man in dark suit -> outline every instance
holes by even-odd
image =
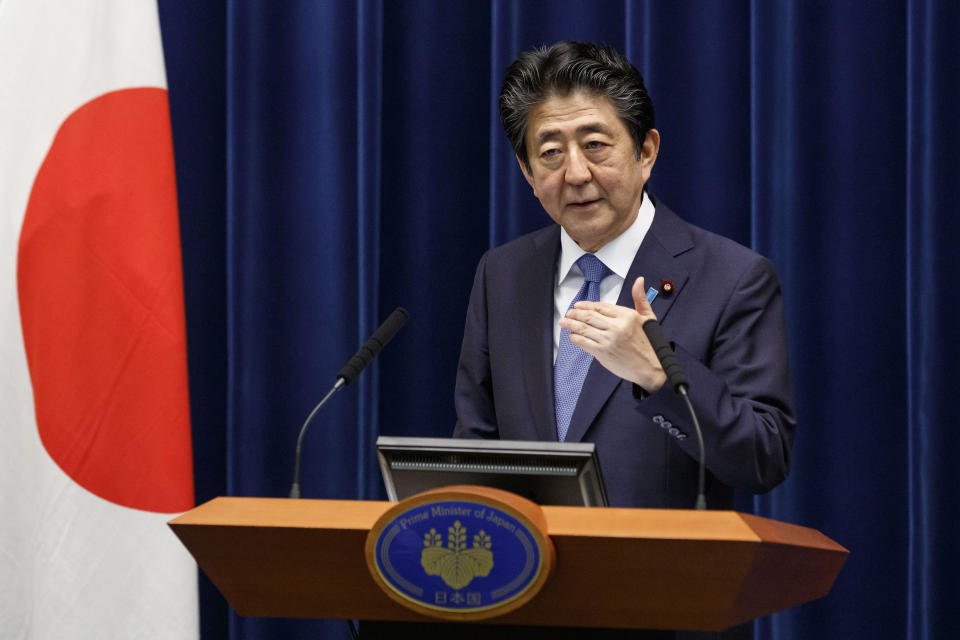
[[[470,300],[456,385],[457,437],[596,442],[611,506],[692,508],[696,494],[698,452],[686,405],[666,383],[666,376],[641,327],[646,320],[658,318],[690,380],[690,395],[703,428],[709,479],[707,501],[713,509],[733,506],[733,488],[767,491],[786,477],[794,426],[780,288],[771,262],[735,243],[690,225],[645,192],[661,139],[653,124],[653,109],[639,73],[614,49],[574,42],[522,54],[507,72],[500,95],[500,114],[522,171],[554,224],[489,251],[480,260]],[[467,638],[600,638],[604,639],[749,638],[750,625],[719,634],[471,625],[367,624],[368,629],[419,637]]]
[[[689,224],[647,193],[646,186],[657,157],[661,138],[653,125],[653,108],[639,72],[614,48],[578,43],[562,43],[522,54],[507,72],[500,95],[500,114],[522,172],[554,224],[489,251],[481,258],[470,299],[456,385],[457,437],[595,442],[612,506],[691,508],[696,494],[698,449],[689,414],[682,398],[673,391],[641,325],[658,318],[690,380],[690,395],[703,431],[708,472],[707,502],[712,508],[731,508],[734,488],[763,493],[781,482],[788,473],[794,424],[781,293],[771,262],[731,241]]]

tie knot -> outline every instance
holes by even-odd
[[[587,282],[595,282],[599,283],[604,278],[611,273],[610,269],[600,260],[594,254],[586,253],[577,260],[577,264],[584,277]]]

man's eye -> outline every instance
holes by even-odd
[[[604,145],[602,142],[595,140],[586,143],[586,149],[598,149],[603,147]]]
[[[552,149],[547,149],[542,152],[541,157],[547,158],[555,156],[559,154],[561,150],[554,148],[550,148]]]

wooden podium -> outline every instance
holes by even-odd
[[[556,626],[579,626],[718,631],[827,595],[849,552],[816,530],[731,511],[711,511],[562,507],[543,506],[548,532],[556,550],[556,569],[540,593],[526,605],[486,623]],[[433,621],[398,604],[376,586],[363,558],[367,534],[380,516],[396,503],[367,501],[304,500],[220,497],[198,507],[171,521],[170,526],[235,610],[244,616],[410,621]]]

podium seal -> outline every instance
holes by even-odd
[[[366,544],[367,565],[374,579],[389,597],[408,608],[429,616],[458,621],[475,620],[501,615],[522,606],[536,595],[548,578],[554,563],[554,548],[546,532],[546,523],[539,506],[512,493],[483,487],[457,486],[421,493],[399,503],[382,515],[369,533]]]

